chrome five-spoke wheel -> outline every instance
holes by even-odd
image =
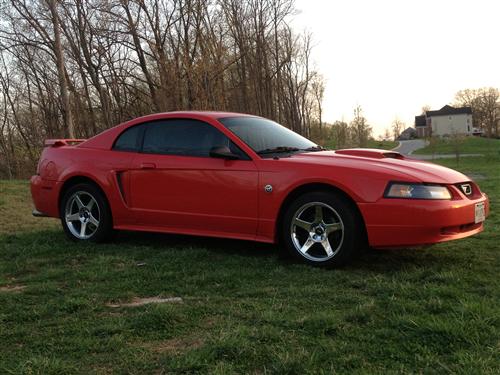
[[[113,222],[110,207],[107,199],[100,188],[96,184],[89,182],[82,182],[69,187],[63,191],[60,207],[60,216],[63,228],[70,240],[100,242],[107,240],[112,235],[113,229]]]
[[[327,204],[322,202],[309,202],[300,207],[293,216],[290,230],[292,242],[295,248],[304,257],[314,262],[322,262],[333,258],[338,252],[342,245],[344,237],[344,225],[340,216],[337,211]]]
[[[68,229],[75,238],[83,240],[89,239],[96,233],[99,228],[101,216],[99,205],[95,197],[88,192],[84,191],[75,191],[66,202],[64,214],[64,219]]]
[[[284,212],[281,224],[281,242],[290,255],[298,260],[312,265],[326,267],[341,266],[349,262],[365,244],[365,235],[364,224],[354,202],[340,192],[319,190],[304,193],[290,202]]]

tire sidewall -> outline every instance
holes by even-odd
[[[289,254],[295,259],[313,266],[324,267],[333,267],[343,265],[347,263],[358,253],[362,246],[363,230],[358,214],[352,206],[345,198],[338,194],[331,192],[318,191],[304,194],[292,202],[285,211],[281,228],[281,240],[283,245]],[[304,257],[294,246],[291,236],[291,223],[294,218],[295,213],[304,205],[311,202],[321,202],[326,204],[333,208],[341,218],[344,228],[343,240],[339,251],[331,258],[324,261],[314,261]]]
[[[79,183],[69,188],[64,194],[60,204],[60,210],[59,208],[61,222],[65,233],[69,239],[79,242],[88,242],[86,241],[95,242],[102,242],[109,238],[112,230],[112,222],[111,211],[106,198],[100,190],[95,185],[88,183]],[[71,232],[65,220],[65,211],[69,199],[78,191],[85,192],[93,196],[97,203],[100,213],[99,226],[96,232],[88,239],[81,239],[74,236]]]

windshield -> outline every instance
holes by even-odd
[[[315,151],[323,149],[314,143],[292,131],[272,121],[266,119],[255,117],[235,117],[231,118],[222,118],[218,120],[257,153],[261,155],[280,153],[288,153],[298,151]]]

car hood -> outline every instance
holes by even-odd
[[[290,159],[294,161],[322,165],[348,167],[353,169],[385,172],[385,174],[393,174],[397,176],[403,175],[408,176],[410,180],[429,183],[454,184],[470,180],[467,176],[454,170],[439,165],[410,158],[396,152],[376,149],[346,149],[342,150],[301,153],[293,155]]]

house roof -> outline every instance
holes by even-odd
[[[421,115],[419,116],[415,116],[415,127],[425,127],[427,124],[425,115]]]
[[[440,110],[426,111],[426,117],[437,116],[453,115],[462,114],[472,114],[472,108],[470,107],[463,107],[455,108],[451,106],[447,105],[443,106]]]

